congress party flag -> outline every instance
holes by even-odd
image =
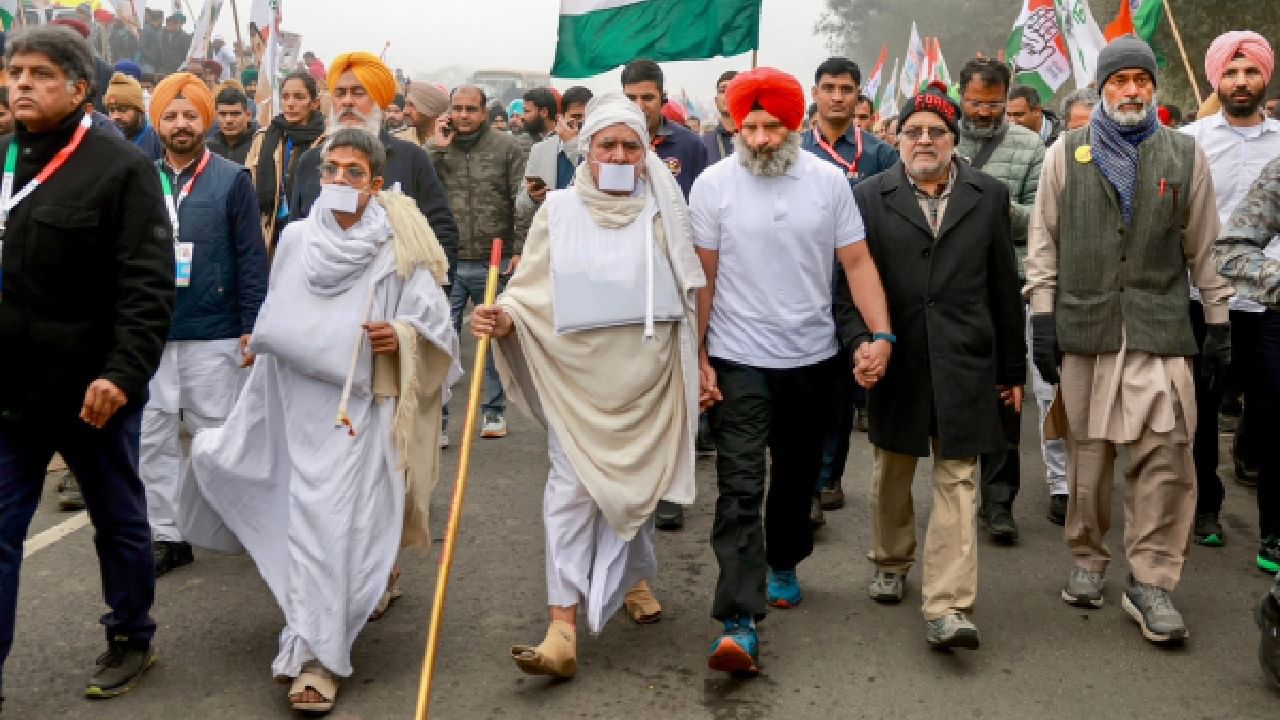
[[[1019,84],[1031,85],[1036,88],[1042,98],[1050,98],[1054,93],[1072,74],[1072,64],[1060,28],[1054,0],[1024,0],[1023,7],[1014,25],[1006,50],[1006,55],[1013,64],[1013,71]]]

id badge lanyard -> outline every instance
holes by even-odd
[[[181,241],[179,211],[182,203],[189,195],[196,181],[206,167],[211,156],[211,152],[207,148],[192,175],[184,185],[175,199],[172,185],[163,169],[159,171],[165,202],[174,234],[175,246],[175,286],[182,288],[189,287],[191,283],[194,243]]]
[[[3,178],[0,182],[0,297],[2,297],[2,286],[3,242],[9,216],[13,208],[23,201],[42,184],[48,181],[68,160],[81,144],[92,123],[92,117],[86,113],[79,123],[69,143],[55,154],[47,165],[15,195],[13,194],[19,150],[15,136],[10,142],[5,157]]]
[[[855,179],[859,178],[858,166],[863,153],[863,142],[861,129],[855,125],[854,129],[855,143],[855,156],[852,162],[846,161],[822,135],[816,128],[812,130],[815,141],[830,157],[837,165],[846,170],[847,179]]]

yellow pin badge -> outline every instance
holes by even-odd
[[[1082,164],[1086,164],[1092,162],[1092,155],[1091,146],[1087,145],[1082,145],[1076,149],[1074,157],[1077,162]]]

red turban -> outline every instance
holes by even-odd
[[[726,90],[726,103],[736,125],[740,127],[747,115],[754,109],[763,109],[793,131],[798,131],[803,123],[805,112],[805,104],[803,88],[793,76],[770,67],[762,67],[740,73],[731,81]]]
[[[1227,67],[1237,55],[1242,55],[1258,65],[1262,71],[1264,86],[1270,83],[1275,66],[1275,59],[1273,51],[1266,39],[1258,33],[1250,31],[1232,31],[1223,34],[1214,40],[1206,54],[1205,65],[1206,75],[1212,85],[1216,90]]]
[[[53,21],[51,24],[64,26],[68,27],[87,40],[90,36],[90,29],[85,23],[79,20],[68,18],[60,18]]]
[[[348,70],[352,71],[378,107],[384,110],[394,99],[397,92],[396,80],[390,68],[374,54],[366,52],[352,52],[335,57],[330,64],[327,75],[327,83],[330,93],[334,91],[341,76]]]

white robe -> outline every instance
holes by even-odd
[[[400,545],[405,502],[405,479],[391,435],[397,400],[353,392],[348,410],[356,435],[334,426],[343,387],[271,354],[260,354],[241,396],[223,428],[199,434],[193,444],[193,468],[201,492],[251,554],[286,617],[272,673],[279,677],[297,677],[304,662],[315,659],[339,677],[351,675],[350,647],[385,590]],[[383,246],[364,271],[375,283],[370,321],[405,321],[452,359],[445,388],[459,376],[457,335],[452,328],[447,300],[429,272],[420,267],[405,281],[394,272],[391,248]],[[269,327],[272,313],[296,314],[309,292],[303,255],[315,236],[336,228],[328,211],[319,211],[306,221],[290,225],[284,232],[275,257],[269,293],[257,327]],[[329,344],[344,366],[352,353],[353,328],[333,324]],[[347,310],[352,303],[359,313],[367,299],[360,279],[336,297]],[[382,210],[372,201],[356,231],[363,226]],[[315,332],[317,325],[298,321]]]

